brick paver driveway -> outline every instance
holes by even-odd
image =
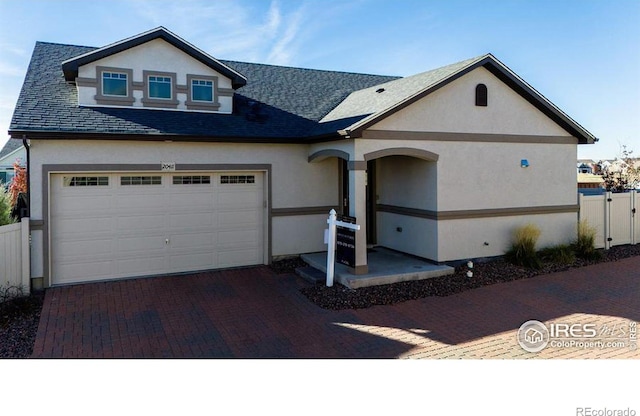
[[[147,357],[277,358],[640,358],[640,350],[631,350],[628,345],[605,348],[591,348],[548,346],[539,353],[528,353],[517,344],[516,333],[522,322],[535,319],[548,323],[596,324],[599,341],[628,343],[634,322],[640,321],[640,256],[627,259],[514,282],[489,286],[447,297],[434,297],[360,310],[330,311],[321,309],[308,301],[298,290],[307,284],[294,275],[276,275],[267,267],[220,271],[193,275],[119,281],[53,288],[47,291],[33,356],[42,358],[63,357]]]

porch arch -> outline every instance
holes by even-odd
[[[377,159],[388,156],[409,156],[432,162],[437,162],[439,155],[435,153],[420,149],[403,147],[399,148],[391,148],[375,151],[368,153],[364,154],[365,161]]]
[[[308,162],[319,162],[331,157],[336,157],[348,161],[349,159],[349,153],[341,150],[335,149],[325,149],[316,152],[308,156]]]

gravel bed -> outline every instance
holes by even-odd
[[[302,293],[312,302],[324,309],[334,310],[367,308],[376,305],[385,305],[432,296],[445,296],[488,285],[533,277],[538,275],[551,273],[602,262],[608,262],[640,255],[640,244],[635,245],[616,246],[607,251],[602,250],[602,259],[595,261],[590,261],[579,259],[570,265],[547,263],[539,270],[528,269],[510,264],[501,259],[497,259],[481,263],[474,263],[472,279],[466,276],[468,269],[466,265],[458,266],[454,274],[446,276],[417,281],[402,282],[392,284],[354,289],[350,289],[336,282],[332,288],[326,287],[323,283],[301,289]]]
[[[22,297],[0,303],[0,358],[28,358],[32,353],[39,322],[40,315],[44,297],[44,293],[37,293],[26,297]]]

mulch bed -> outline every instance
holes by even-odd
[[[337,283],[332,287],[326,287],[323,283],[301,289],[302,293],[312,302],[324,309],[335,310],[367,308],[376,305],[386,305],[433,296],[445,296],[488,285],[533,277],[539,275],[557,272],[597,263],[614,261],[628,257],[640,255],[640,244],[635,245],[616,246],[607,251],[602,250],[602,258],[596,261],[590,261],[579,259],[570,265],[548,263],[544,264],[542,268],[537,270],[516,266],[506,262],[502,259],[497,259],[482,263],[476,262],[472,270],[474,276],[470,279],[466,274],[469,269],[464,265],[457,267],[454,274],[425,280],[403,282],[385,285],[354,289],[350,289]]]

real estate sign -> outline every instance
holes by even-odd
[[[336,258],[337,262],[351,267],[355,267],[355,230],[345,227],[337,226],[336,231]],[[339,219],[340,221],[351,224],[356,224],[356,218],[342,215]]]

